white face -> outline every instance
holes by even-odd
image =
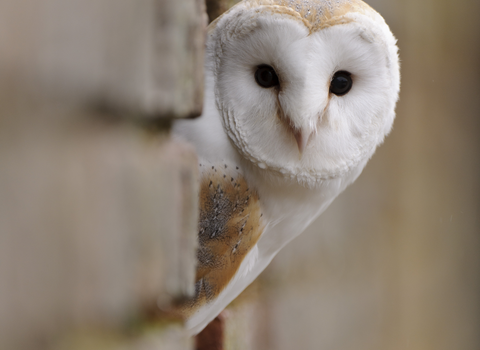
[[[399,68],[395,40],[381,17],[372,10],[368,15],[355,12],[347,12],[329,27],[313,29],[298,13],[286,7],[272,6],[238,6],[221,18],[209,35],[207,46],[207,60],[211,60],[211,70],[215,77],[215,93],[218,107],[223,117],[225,128],[240,154],[260,168],[269,170],[311,185],[320,180],[340,176],[370,157],[391,128],[399,87]]]

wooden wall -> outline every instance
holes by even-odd
[[[206,17],[203,0],[30,0],[24,1],[6,0],[0,2],[0,349],[18,349],[193,349],[193,341],[183,333],[183,320],[152,317],[175,300],[193,294],[198,212],[197,188],[198,180],[196,154],[190,147],[171,139],[169,129],[173,118],[195,117],[201,113],[203,98],[203,64]]]

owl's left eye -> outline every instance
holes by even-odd
[[[270,88],[279,85],[279,80],[277,75],[275,71],[271,66],[267,65],[259,65],[255,73],[255,79],[258,85],[264,88]]]

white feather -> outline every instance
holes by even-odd
[[[358,177],[366,163],[391,129],[399,90],[400,79],[396,41],[381,16],[358,0],[326,1],[297,1],[266,0],[244,2],[237,5],[210,26],[206,49],[204,113],[198,120],[177,122],[173,133],[193,143],[202,161],[238,164],[249,185],[258,191],[267,227],[258,242],[246,256],[234,278],[215,300],[204,306],[188,320],[187,327],[194,333],[198,332],[254,280],[281,248],[304,230],[334,199],[343,190]],[[337,7],[352,3],[357,11],[345,11],[338,24],[323,27],[312,31],[306,24],[303,13],[310,13],[310,8],[300,13],[298,5],[315,7],[320,20]],[[336,96],[329,91],[332,76],[339,70],[351,72],[354,86],[345,96]],[[272,65],[280,80],[280,87],[266,89],[257,84],[254,77],[255,71],[260,64]],[[301,157],[292,130],[305,130],[310,139]],[[289,127],[282,118],[288,118]],[[276,6],[284,3],[292,6]]]

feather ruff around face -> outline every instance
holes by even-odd
[[[257,0],[241,2],[210,25],[207,43],[207,75],[213,75],[216,105],[221,115],[224,128],[235,147],[242,156],[256,166],[258,172],[266,172],[269,176],[313,187],[325,180],[344,176],[369,159],[391,129],[400,85],[399,64],[396,41],[382,17],[362,1],[282,1]],[[340,97],[330,94],[329,87],[332,76],[339,70],[351,72],[354,82],[353,88],[347,95]],[[281,82],[278,88],[265,89],[257,85],[253,77],[256,67],[262,64],[273,66]],[[308,130],[309,139],[305,150],[300,158],[293,130]]]

